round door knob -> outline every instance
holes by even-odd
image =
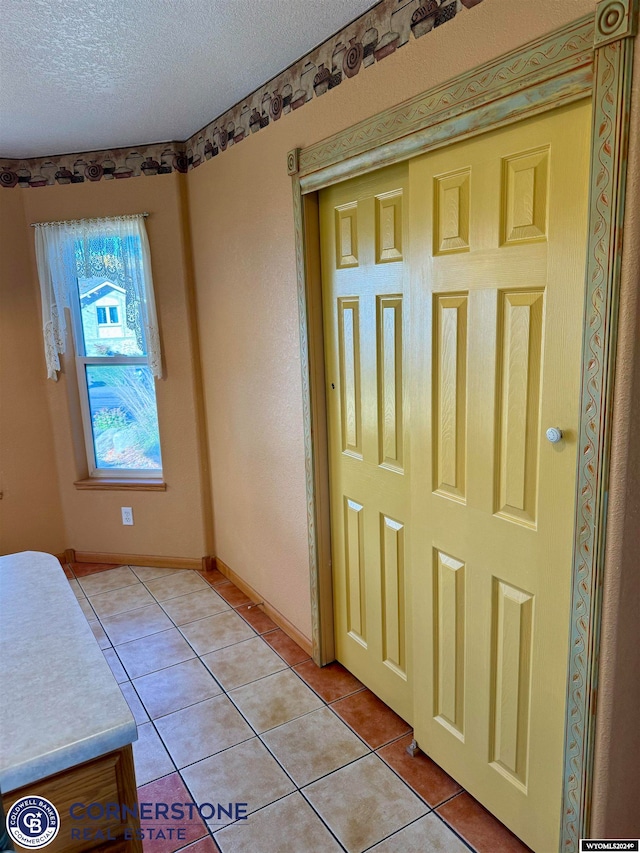
[[[551,427],[546,430],[546,437],[548,441],[552,443],[556,443],[560,442],[563,436],[563,433],[561,429],[555,427]]]

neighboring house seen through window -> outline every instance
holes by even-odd
[[[114,324],[119,324],[119,317],[118,308],[116,307],[97,306],[97,321],[99,325]]]
[[[162,465],[154,378],[160,375],[159,342],[147,241],[142,218],[123,218],[37,226],[36,242],[43,301],[45,344],[50,378],[56,378],[59,367],[58,354],[64,351],[64,306],[70,313],[89,473],[93,477],[161,477]]]

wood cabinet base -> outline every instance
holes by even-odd
[[[3,795],[5,813],[19,798],[30,796],[47,798],[56,808],[60,817],[60,829],[56,838],[47,848],[48,853],[83,853],[87,851],[108,851],[114,853],[142,853],[142,842],[139,837],[140,822],[128,812],[123,821],[117,807],[126,806],[136,814],[137,792],[131,744],[120,749]],[[75,803],[74,814],[79,815],[79,820],[71,817],[71,808]],[[96,804],[90,811],[90,816],[85,815],[88,804]]]

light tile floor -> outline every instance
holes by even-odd
[[[240,822],[210,821],[207,826],[197,815],[184,823],[187,840],[145,841],[145,853],[330,853],[334,851],[395,853],[527,853],[528,849],[441,769],[422,753],[411,759],[405,750],[412,737],[410,727],[337,662],[321,669],[248,598],[216,570],[209,572],[72,563],[63,568],[137,722],[139,738],[133,749],[141,802],[247,802],[249,818]]]

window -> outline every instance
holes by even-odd
[[[77,374],[91,476],[114,476],[114,469],[138,476],[152,472],[155,477],[162,467],[154,380],[148,365],[146,341],[135,302],[129,308],[129,325],[119,325],[119,307],[107,303],[119,297],[125,307],[125,291],[112,281],[104,280],[96,287],[94,279],[78,277],[71,302]],[[103,305],[96,304],[95,314],[81,307],[97,298]]]
[[[49,324],[45,321],[45,345],[50,378],[56,378],[59,367],[58,354],[64,351],[65,307],[69,309],[89,471],[90,477],[158,477],[163,475],[154,377],[160,376],[160,354],[146,233],[141,217],[123,218],[74,223],[58,223],[36,227],[39,272],[43,294],[43,314],[51,317]],[[53,225],[65,226],[55,233]]]
[[[117,307],[113,307],[97,306],[97,321],[99,325],[115,324],[119,324],[119,315]]]

